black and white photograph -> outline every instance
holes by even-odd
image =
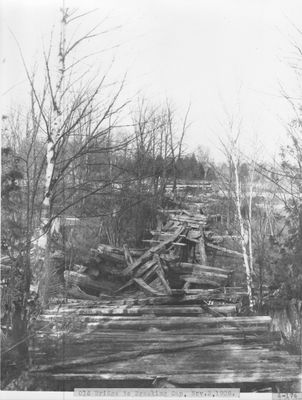
[[[105,399],[175,399],[225,398],[302,399],[302,0],[0,0],[1,182],[1,396],[4,400],[20,398],[74,399],[83,397]]]

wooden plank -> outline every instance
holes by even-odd
[[[204,235],[202,226],[201,225],[200,230],[201,236],[200,236],[198,245],[199,253],[200,262],[202,265],[206,265],[207,263],[207,257],[205,248]]]
[[[162,331],[143,331],[145,332],[123,330],[119,331],[113,330],[89,330],[89,328],[83,330],[74,332],[65,330],[58,330],[55,332],[49,329],[49,332],[37,331],[34,342],[36,338],[41,339],[45,338],[53,340],[58,340],[63,336],[67,341],[77,343],[77,341],[85,342],[94,341],[106,342],[108,340],[113,342],[120,341],[122,342],[127,341],[133,342],[140,341],[170,341],[195,340],[199,338],[210,338],[213,336],[214,328],[205,333],[194,328],[191,333],[189,330]],[[258,342],[265,347],[272,342],[279,341],[281,336],[279,332],[265,332],[260,335],[256,335],[252,332],[243,336],[240,331],[232,334],[224,335],[220,335],[227,341],[236,340],[240,340],[237,345],[241,343],[241,341],[246,344],[251,342],[254,343]],[[260,343],[262,339],[264,343]]]
[[[152,250],[150,249],[131,265],[126,268],[123,272],[123,275],[127,275],[131,273],[142,264],[148,261],[153,258],[153,255],[156,251],[156,253],[160,253],[162,251],[175,240],[177,239],[179,235],[183,232],[185,228],[181,226],[173,235],[173,236],[166,240],[153,247]]]
[[[164,296],[165,294],[161,292],[157,292],[159,291],[153,289],[150,285],[146,284],[144,280],[140,278],[134,278],[134,280],[143,291],[149,295],[160,296]]]
[[[89,295],[80,289],[78,285],[73,284],[72,287],[67,288],[67,293],[68,297],[72,297],[77,299],[90,300],[96,300],[99,298],[96,296]]]
[[[39,371],[48,371],[61,369],[65,369],[79,365],[81,366],[87,365],[91,365],[108,363],[118,361],[128,360],[134,358],[141,357],[152,354],[182,351],[188,349],[210,345],[222,343],[222,338],[218,337],[208,340],[199,340],[192,342],[174,345],[167,345],[157,344],[151,345],[147,348],[141,349],[134,351],[123,351],[105,356],[99,357],[82,358],[78,358],[74,360],[68,360],[61,362],[53,363],[49,365],[40,365]]]
[[[282,382],[293,381],[297,379],[297,376],[291,372],[287,374],[282,372],[277,374],[273,371],[259,374],[255,373],[251,374],[249,370],[246,375],[243,372],[234,374],[230,372],[226,374],[221,373],[203,374],[179,374],[171,376],[164,374],[130,373],[92,373],[88,374],[78,373],[54,374],[50,375],[56,380],[61,381],[74,381],[75,383],[82,380],[93,381],[121,381],[125,382],[129,381],[148,382],[152,383],[157,379],[163,379],[170,383],[177,385],[191,385],[196,386],[209,383],[216,384],[222,384],[226,383],[230,384],[241,383],[253,383]]]
[[[196,276],[186,275],[181,275],[178,277],[188,283],[192,284],[192,283],[204,286],[216,287],[220,287],[221,285],[221,283],[217,283],[219,282],[207,278],[201,275]]]
[[[207,242],[205,246],[219,251],[225,253],[242,258],[243,258],[243,254],[234,250],[227,249],[227,248],[212,244],[212,243]]]
[[[174,213],[176,214],[171,213],[170,217],[171,219],[175,218],[179,219],[177,220],[183,222],[191,221],[203,223],[206,223],[207,221],[207,217],[199,214],[193,214],[189,213],[181,215]]]
[[[128,266],[132,264],[133,264],[133,259],[127,244],[124,244],[123,247],[125,260],[127,265]]]
[[[198,385],[208,383],[224,384],[225,383],[231,384],[240,383],[249,383],[262,382],[266,383],[271,382],[284,382],[297,379],[297,375],[292,372],[287,373],[285,369],[281,369],[281,371],[258,371],[256,368],[256,371],[236,371],[235,374],[233,370],[228,373],[215,373],[215,371],[211,374],[175,374],[166,381],[178,385]]]
[[[205,312],[200,305],[184,305],[174,306],[164,305],[142,306],[129,306],[126,305],[122,306],[109,306],[103,307],[93,308],[89,310],[85,309],[65,309],[60,310],[60,314],[68,314],[74,311],[78,315],[100,315],[98,316],[107,315],[145,315],[152,314],[160,316],[177,316],[182,315],[186,316],[201,315],[205,313]],[[228,314],[236,312],[236,305],[223,305],[219,306],[208,306],[210,310]],[[49,311],[47,315],[53,315]]]
[[[172,222],[173,221],[176,221],[183,224],[184,223],[185,223],[192,228],[197,229],[199,229],[200,225],[200,221],[190,219],[182,220],[178,218],[180,217],[171,217]],[[206,223],[202,224],[205,226],[206,226]]]
[[[111,261],[121,264],[125,264],[125,258],[123,253],[122,250],[113,247],[109,245],[101,244],[97,247],[97,255],[102,258]]]
[[[177,294],[174,296],[163,296],[159,298],[150,297],[142,298],[118,298],[110,296],[94,301],[90,300],[86,300],[82,301],[69,299],[67,304],[60,305],[60,309],[60,310],[77,308],[89,310],[91,308],[96,308],[109,305],[119,307],[117,306],[128,305],[132,306],[137,305],[175,305],[198,304],[202,300],[206,293],[220,293],[220,291],[216,289],[199,289],[195,290],[191,290],[192,294],[187,295],[182,291],[177,291]],[[50,313],[56,313],[59,309],[57,306],[53,306],[48,310],[43,311],[45,314]],[[172,290],[172,294],[175,292]]]
[[[67,286],[79,286],[82,288],[91,289],[99,292],[112,293],[112,291],[115,285],[107,281],[106,282],[102,281],[98,281],[90,278],[89,276],[73,271],[65,271],[64,274],[64,278]]]
[[[106,317],[97,315],[92,317],[92,316],[84,314],[82,315],[78,315],[78,309],[73,312],[71,311],[64,313],[59,312],[52,314],[44,314],[40,315],[37,321],[43,321],[41,320],[49,321],[52,319],[59,321],[63,319],[67,321],[67,317],[73,320],[79,319],[78,320],[88,321],[91,319],[106,322],[112,323],[118,322],[122,324],[134,322],[149,323],[153,321],[155,325],[163,323],[165,325],[177,325],[182,326],[182,324],[190,326],[191,323],[193,328],[201,325],[205,327],[216,326],[216,327],[223,326],[236,326],[240,327],[245,326],[249,326],[262,325],[269,326],[271,322],[271,317],[267,316],[249,316],[221,317],[217,318],[207,317],[171,317],[168,319],[159,317],[155,319],[149,316],[128,317],[126,316]]]
[[[182,334],[187,335],[187,334],[212,335],[216,336],[219,335],[237,335],[244,338],[247,335],[262,335],[268,332],[269,328],[267,325],[261,324],[249,326],[232,326],[228,325],[224,326],[219,326],[219,330],[216,326],[209,326],[184,324],[167,324],[163,326],[159,324],[152,325],[152,321],[145,321],[142,324],[138,321],[133,321],[129,323],[114,321],[110,323],[99,320],[87,319],[86,320],[74,319],[72,322],[74,329],[81,330],[86,330],[88,334],[97,330],[106,332],[111,334],[113,332],[119,331],[132,332],[136,330],[143,331],[147,331],[151,329],[161,330],[163,332],[169,332],[169,334]],[[40,320],[35,322],[35,328],[38,332],[40,328],[46,332],[51,332],[50,324],[50,320]],[[68,322],[62,319],[61,323],[63,327]],[[60,320],[55,323],[60,325]],[[111,320],[114,317],[110,317]],[[203,317],[199,317],[200,320]]]
[[[228,274],[231,272],[222,268],[214,267],[204,264],[206,265],[192,263],[184,262],[180,262],[179,264],[179,268],[181,268],[185,271],[189,273],[191,273],[195,271],[206,271],[220,274],[228,276]]]
[[[183,271],[177,274],[178,277],[184,276],[188,276],[197,277],[208,279],[215,281],[218,283],[226,283],[228,277],[227,275],[214,272],[212,272],[201,269],[193,268],[195,269],[192,269],[191,273],[186,273]]]
[[[39,373],[39,371],[34,371],[38,376],[42,376],[46,375],[48,377],[50,376],[56,380],[61,381],[72,381],[76,382],[81,381],[137,381],[142,381],[144,382],[149,380],[151,384],[156,378],[160,379],[161,377],[157,375],[146,374],[142,373],[140,374],[126,373],[122,374],[106,373],[92,373],[88,374],[74,373],[51,374],[51,375],[43,373]],[[161,378],[165,378],[165,374],[164,376]]]
[[[168,295],[172,295],[172,291],[168,282],[165,277],[165,275],[162,263],[159,255],[155,253],[154,257],[157,262],[158,267],[156,270],[156,272],[165,290]]]
[[[153,332],[147,331],[143,332],[123,331],[104,331],[100,330],[91,331],[88,335],[88,330],[84,330],[80,332],[68,332],[64,331],[52,332],[47,332],[47,343],[42,339],[45,339],[45,333],[38,331],[34,339],[31,343],[30,349],[41,349],[48,346],[48,344],[53,342],[57,345],[63,339],[69,348],[71,344],[75,346],[88,344],[95,349],[97,343],[103,344],[110,343],[118,344],[119,343],[124,344],[126,349],[127,344],[144,343],[170,343],[194,341],[200,339],[209,339],[213,338],[213,334],[200,332],[196,331],[183,333],[175,332],[163,332],[159,331]],[[232,343],[238,345],[256,344],[261,345],[263,352],[270,349],[274,346],[274,342],[280,341],[281,334],[277,332],[267,332],[258,335],[246,333],[243,337],[242,333],[237,333],[225,335],[217,335],[222,337],[225,345]],[[234,346],[229,348],[234,349]]]
[[[107,371],[116,372],[138,371],[144,370],[145,360],[153,361],[151,365],[149,364],[148,372],[157,373],[166,373],[170,374],[182,372],[191,373],[212,372],[224,372],[227,370],[232,370],[236,372],[247,370],[270,371],[290,370],[297,373],[299,369],[299,363],[295,361],[294,357],[280,358],[274,361],[266,357],[258,358],[257,355],[253,357],[254,352],[259,353],[262,349],[250,349],[246,358],[243,351],[235,351],[233,355],[225,351],[214,351],[213,356],[210,351],[203,351],[204,348],[192,343],[171,344],[167,344],[160,349],[158,344],[151,343],[147,344],[140,350],[123,350],[122,344],[113,352],[95,353],[92,348],[90,352],[75,353],[75,357],[71,355],[73,349],[66,355],[64,359],[56,359],[51,356],[43,360],[43,354],[41,351],[41,358],[38,360],[41,365],[41,370],[48,370],[76,372],[78,371],[95,372]],[[270,351],[266,351],[264,355],[268,355]],[[83,359],[87,361],[84,364]]]
[[[74,343],[69,341],[67,337],[59,339],[61,346],[56,346],[54,341],[50,342],[49,347],[30,347],[35,350],[37,356],[49,353],[49,357],[39,361],[44,365],[52,365],[58,362],[61,364],[66,364],[70,361],[76,360],[78,365],[83,357],[87,358],[87,365],[95,365],[99,363],[102,367],[102,362],[110,363],[114,362],[127,361],[131,358],[142,357],[153,355],[157,360],[157,366],[161,366],[163,359],[166,364],[170,363],[170,369],[174,369],[173,364],[178,362],[188,371],[196,368],[200,370],[200,366],[216,366],[217,370],[222,369],[224,363],[228,366],[233,366],[256,363],[262,368],[265,364],[278,364],[284,367],[286,363],[291,365],[295,368],[301,364],[300,359],[298,355],[283,354],[279,351],[275,351],[269,344],[265,347],[260,343],[251,343],[247,344],[243,342],[239,343],[231,342],[221,343],[219,335],[207,338],[203,337],[200,338],[196,335],[192,341],[182,339],[179,341],[173,340],[159,342],[155,340],[144,341],[139,338],[136,342],[121,339],[111,340],[107,339],[104,343],[99,340],[96,345],[92,342],[84,342],[78,341]],[[108,358],[104,360],[99,358],[105,356],[113,356],[121,351],[123,359],[120,358],[121,354],[116,359]],[[129,359],[123,357],[125,351],[130,355]],[[208,343],[205,347],[204,343]],[[174,354],[177,350],[178,354]],[[155,357],[156,354],[160,355]]]
[[[168,318],[160,317],[154,318],[151,316],[125,317],[127,316],[112,316],[108,317],[104,316],[95,316],[77,315],[74,313],[70,313],[70,315],[60,314],[54,316],[50,315],[43,315],[38,321],[50,321],[55,319],[57,321],[64,320],[66,323],[69,316],[73,322],[84,323],[95,322],[105,329],[145,329],[154,328],[166,330],[181,328],[182,329],[188,328],[205,330],[209,328],[221,329],[223,331],[224,328],[233,327],[240,330],[245,327],[262,326],[267,330],[271,321],[270,317],[263,316],[261,317],[219,317],[215,318],[209,317],[172,317]]]
[[[121,343],[115,348],[115,342],[112,341],[111,346],[103,355],[101,353],[96,357],[92,347],[88,355],[87,365],[79,365],[81,362],[81,358],[86,357],[85,351],[81,354],[72,355],[72,348],[70,349],[68,358],[62,363],[60,360],[60,364],[65,364],[76,361],[75,365],[71,368],[79,370],[94,371],[98,370],[92,365],[98,365],[101,370],[120,372],[129,370],[145,371],[146,360],[149,360],[148,372],[160,373],[165,372],[171,374],[181,371],[192,372],[209,371],[209,370],[222,372],[226,369],[239,370],[243,367],[246,369],[253,365],[260,370],[272,366],[275,370],[291,368],[295,370],[300,366],[300,361],[299,356],[294,356],[278,351],[272,351],[271,348],[263,348],[262,346],[253,344],[240,346],[229,343],[222,343],[210,344],[199,346],[200,339],[186,344],[190,347],[185,346],[185,342],[179,343],[176,342],[148,344],[139,343],[135,351],[128,347],[126,343]],[[56,360],[51,359],[51,364],[48,359],[44,359],[44,365],[56,364]],[[125,353],[132,353],[132,358],[127,358]],[[111,358],[119,352],[119,357],[113,359]],[[106,366],[104,366],[103,357],[105,357]],[[137,358],[134,365],[133,358]],[[125,347],[128,351],[124,351]]]
[[[143,265],[135,272],[133,277],[125,284],[115,291],[115,295],[116,294],[121,292],[135,283],[134,277],[136,278],[138,278],[142,277],[146,279],[155,272],[155,269],[157,268],[156,263],[156,260],[149,260]],[[152,268],[155,266],[156,268]]]

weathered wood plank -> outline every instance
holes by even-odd
[[[149,260],[136,271],[135,272],[133,277],[125,284],[118,289],[115,293],[116,294],[121,292],[135,283],[135,282],[134,278],[138,278],[142,277],[145,281],[149,276],[153,274],[157,268],[157,263],[155,259],[153,260]]]
[[[222,338],[218,337],[213,339],[207,340],[199,340],[194,342],[190,342],[174,345],[166,345],[159,344],[149,345],[148,348],[140,349],[133,351],[124,351],[100,357],[89,357],[80,358],[73,360],[68,360],[61,362],[53,363],[49,365],[40,365],[39,371],[47,371],[70,368],[78,365],[82,366],[87,365],[91,365],[108,363],[118,361],[128,360],[133,358],[142,357],[146,355],[159,353],[176,352],[198,347],[201,347],[209,345],[222,343]]]
[[[204,271],[211,272],[227,276],[229,275],[230,271],[226,270],[222,268],[214,267],[206,265],[201,264],[197,264],[185,262],[180,262],[179,265],[172,266],[172,268],[180,269],[188,273],[201,271],[202,272]]]
[[[253,317],[249,318],[239,317],[219,317],[215,318],[207,317],[172,317],[168,318],[162,317],[153,318],[151,315],[139,316],[95,316],[80,315],[75,317],[74,313],[68,317],[66,314],[57,316],[45,315],[36,324],[53,321],[57,323],[61,321],[66,324],[69,317],[74,326],[83,326],[83,324],[89,324],[100,329],[147,330],[151,328],[164,330],[183,329],[200,329],[200,331],[205,331],[208,329],[216,330],[222,333],[232,329],[242,331],[250,329],[254,327],[256,331],[269,329],[270,317]]]
[[[131,265],[126,268],[123,272],[124,275],[129,275],[127,274],[133,273],[134,270],[144,263],[148,261],[153,258],[153,254],[155,253],[159,253],[162,251],[175,240],[176,240],[179,235],[185,230],[185,228],[181,226],[174,234],[173,232],[173,236],[160,243],[147,251],[137,260]]]
[[[237,251],[229,249],[207,242],[205,246],[219,251],[225,253],[242,258],[243,258],[243,254]]]
[[[176,385],[192,385],[197,386],[201,384],[214,383],[231,383],[229,384],[237,383],[260,382],[276,382],[293,381],[297,379],[296,375],[290,372],[287,374],[279,373],[274,375],[274,371],[260,374],[251,375],[249,370],[246,374],[242,373],[236,373],[236,376],[230,372],[226,374],[212,373],[214,374],[188,374],[182,375],[180,374],[170,377],[166,374],[127,373],[123,374],[108,373],[88,374],[75,373],[63,374],[54,374],[50,375],[56,380],[63,381],[72,381],[76,382],[81,380],[85,381],[146,381],[151,383],[156,379],[165,379],[166,381]]]
[[[123,247],[125,260],[127,265],[129,266],[130,265],[133,263],[133,259],[127,244],[124,244]]]
[[[144,280],[140,278],[134,278],[134,280],[143,291],[148,295],[160,296],[164,296],[165,294],[154,289],[150,286],[151,285],[146,284]]]
[[[112,293],[116,285],[107,281],[99,281],[92,279],[88,276],[74,271],[64,271],[64,277],[67,287],[69,286],[72,287],[73,285],[78,286],[82,288],[91,289],[100,292],[108,293]]]
[[[206,252],[205,247],[204,235],[202,225],[200,228],[201,237],[200,235],[198,246],[200,262],[201,264],[206,265],[207,263],[207,256]]]
[[[221,283],[219,283],[216,281],[209,279],[206,277],[202,275],[193,276],[191,275],[180,275],[179,278],[186,282],[191,284],[192,283],[204,286],[217,287],[221,287]]]
[[[87,309],[76,308],[72,309],[60,309],[60,313],[68,315],[69,313],[73,312],[79,315],[100,315],[98,316],[107,315],[142,315],[140,316],[151,314],[161,316],[179,316],[181,315],[186,316],[201,315],[206,312],[201,305],[186,305],[174,306],[164,305],[142,306],[132,306],[122,305],[120,306],[109,306]],[[220,313],[233,314],[236,312],[236,305],[220,305],[216,306],[208,306],[210,310],[215,311]],[[44,313],[47,315],[53,315],[55,318],[53,311],[48,310]]]

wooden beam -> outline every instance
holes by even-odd
[[[64,277],[67,287],[78,286],[82,288],[93,290],[99,292],[112,293],[113,288],[114,290],[115,285],[107,281],[106,282],[102,281],[98,281],[90,278],[89,276],[73,271],[65,271],[64,273]]]
[[[157,291],[147,284],[146,283],[143,279],[139,278],[135,278],[133,279],[142,290],[149,295],[159,296],[163,296],[166,294]]]
[[[127,244],[124,244],[123,247],[125,260],[127,265],[128,266],[132,264],[133,264],[133,260],[132,256],[130,252]]]
[[[117,294],[134,284],[135,282],[134,278],[139,278],[143,277],[143,279],[146,279],[154,273],[157,267],[156,264],[157,264],[156,260],[152,259],[154,260],[150,260],[143,265],[134,273],[134,277],[130,279],[127,283],[120,287],[115,293]],[[153,266],[156,266],[154,270]]]
[[[89,365],[103,364],[113,362],[127,361],[134,358],[141,357],[152,354],[164,353],[181,351],[198,347],[198,348],[210,345],[223,343],[223,339],[220,337],[216,337],[216,338],[205,340],[202,339],[191,342],[179,344],[157,344],[149,345],[148,348],[144,348],[133,351],[123,351],[107,355],[95,357],[89,357],[79,358],[72,360],[68,360],[47,365],[40,365],[39,371],[48,371],[71,368],[71,367]]]
[[[54,379],[60,381],[72,381],[76,383],[79,381],[116,381],[131,382],[136,381],[145,383],[149,381],[151,385],[156,379],[162,379],[178,386],[187,385],[195,387],[198,387],[203,384],[233,384],[252,383],[285,382],[297,380],[298,376],[291,371],[286,374],[286,370],[275,372],[273,370],[264,372],[255,368],[255,370],[244,373],[244,371],[229,371],[224,373],[222,372],[191,374],[175,374],[169,375],[166,373],[160,374],[152,373],[148,374],[144,372],[138,373],[116,373],[112,372],[92,373],[70,373],[54,374],[44,373],[45,376],[50,376]],[[43,373],[35,372],[43,377]]]
[[[216,245],[215,245],[211,243],[206,242],[206,247],[208,247],[219,251],[222,252],[233,255],[233,256],[237,256],[241,258],[243,258],[243,254],[234,250],[232,250]]]
[[[203,272],[203,271],[207,272],[211,272],[228,276],[231,272],[225,269],[209,266],[205,264],[205,265],[198,264],[185,262],[180,262],[179,265],[179,269],[182,270],[187,273],[196,272],[198,271]]]
[[[141,265],[147,261],[148,261],[153,258],[153,254],[162,252],[165,248],[173,243],[184,230],[185,228],[181,226],[171,237],[160,243],[147,251],[137,260],[131,265],[129,266],[124,270],[123,271],[123,275],[128,275],[131,273]]]
[[[172,295],[172,292],[169,284],[165,277],[165,275],[162,263],[161,262],[160,256],[157,254],[155,254],[154,257],[157,262],[158,268],[156,269],[156,273],[158,276],[165,290],[168,295]]]
[[[196,284],[205,286],[218,287],[216,288],[221,287],[221,283],[219,283],[216,281],[209,279],[202,275],[194,275],[196,276],[188,275],[180,275],[179,278],[191,284],[193,283]]]
[[[204,228],[200,227],[200,231],[201,235],[199,239],[198,248],[199,249],[200,261],[201,264],[206,265],[207,263],[207,257],[205,247],[204,236],[203,229]]]

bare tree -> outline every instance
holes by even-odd
[[[246,205],[246,200],[243,193],[242,184],[240,177],[240,156],[239,141],[241,130],[241,120],[236,124],[233,119],[229,119],[228,124],[228,129],[230,133],[228,136],[228,143],[225,143],[221,140],[222,145],[230,166],[234,180],[234,187],[231,191],[231,182],[228,182],[229,186],[228,191],[231,196],[235,206],[236,212],[236,218],[238,225],[240,241],[246,277],[247,290],[248,294],[250,311],[253,310],[255,302],[253,292],[253,257],[252,234],[252,205],[254,182],[254,163],[252,170],[251,179],[249,183],[249,190],[248,205]]]
[[[80,179],[74,174],[81,166],[86,165],[90,155],[97,153],[105,153],[117,151],[123,147],[124,143],[112,138],[112,130],[119,122],[119,115],[126,103],[119,103],[119,97],[123,87],[124,79],[119,83],[111,84],[108,80],[108,70],[100,77],[84,78],[88,71],[79,68],[80,63],[83,58],[75,59],[73,55],[76,50],[90,39],[100,36],[99,25],[93,28],[83,36],[72,40],[67,37],[67,30],[79,16],[73,11],[63,6],[61,13],[59,48],[58,56],[52,61],[53,42],[51,42],[48,53],[44,51],[44,85],[41,92],[37,87],[34,76],[30,75],[29,71],[22,56],[32,94],[32,116],[37,138],[45,144],[44,194],[42,204],[41,235],[45,235],[45,272],[49,270],[49,259],[52,249],[52,238],[54,232],[57,228],[62,216],[89,197],[104,191],[112,182],[112,176],[109,183],[106,179],[99,183],[93,182],[93,179]],[[110,133],[110,142],[107,140]]]
[[[180,136],[177,143],[175,143],[175,135],[177,138],[177,134],[175,134],[173,127],[173,117],[172,113],[171,108],[168,103],[167,107],[167,111],[168,123],[170,139],[170,145],[172,158],[173,172],[173,189],[172,187],[173,199],[176,195],[177,181],[177,166],[179,163],[183,153],[183,143],[186,132],[189,126],[188,122],[188,118],[191,106],[190,103],[187,109],[182,125]]]

